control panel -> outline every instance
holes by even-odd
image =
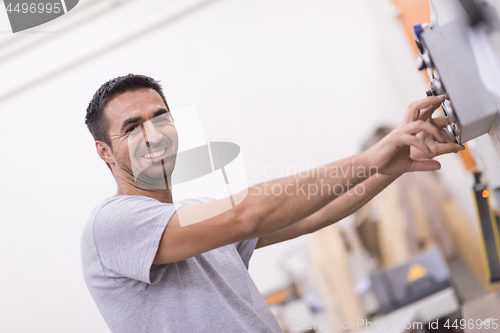
[[[418,24],[414,26],[415,40],[420,53],[417,59],[417,66],[419,70],[427,70],[431,84],[426,94],[431,95],[442,95],[446,98],[442,105],[442,109],[449,121],[447,131],[456,143],[463,143],[489,132],[498,117],[500,108],[500,95],[495,97],[495,87],[490,88],[483,72],[484,63],[482,63],[485,51],[489,57],[488,71],[492,66],[497,67],[500,74],[500,58],[489,40],[491,31],[495,29],[496,21],[483,14],[485,10],[492,8],[485,2],[477,2],[473,0],[448,1],[444,0],[430,0],[431,9],[436,10],[436,3],[446,3],[446,11],[453,11],[455,17],[442,24],[436,18],[428,24]],[[434,18],[438,17],[438,13],[434,13]],[[500,76],[497,82],[500,84]],[[448,17],[453,16],[448,13]]]

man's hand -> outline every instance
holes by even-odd
[[[440,168],[440,163],[431,159],[435,156],[458,151],[461,146],[452,142],[452,140],[443,128],[447,125],[446,119],[442,118],[431,119],[432,114],[439,106],[444,101],[443,97],[427,97],[410,105],[402,123],[379,142],[364,152],[370,167],[376,169],[379,173],[389,175],[397,175],[409,171],[425,171],[436,170]]]
[[[410,152],[410,157],[415,160],[424,159],[430,159],[437,156],[451,152],[457,152],[465,148],[461,145],[456,145],[452,139],[444,128],[449,124],[448,118],[442,117],[428,118],[426,121],[436,127],[442,132],[446,139],[446,143],[442,143],[434,141],[433,138],[424,132],[417,133],[417,137],[427,144],[431,151],[430,155],[426,152],[419,149],[415,147],[411,147]]]

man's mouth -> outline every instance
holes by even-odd
[[[155,151],[152,151],[142,155],[141,157],[147,159],[151,160],[155,160],[164,158],[167,150],[168,149],[164,148],[163,149]]]

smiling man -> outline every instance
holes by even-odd
[[[444,101],[441,97],[430,97],[411,104],[401,125],[367,151],[301,174],[283,178],[249,188],[247,196],[234,208],[226,210],[228,200],[192,200],[172,204],[171,177],[175,165],[178,143],[177,132],[159,82],[145,76],[129,74],[106,82],[96,92],[87,109],[86,123],[94,138],[98,155],[108,165],[117,184],[117,193],[93,209],[82,235],[81,248],[84,277],[95,303],[112,332],[120,333],[195,332],[281,332],[280,327],[249,276],[247,268],[254,249],[290,239],[318,230],[350,215],[404,172],[434,170],[440,167],[434,156],[459,150],[460,146],[453,143],[444,130],[446,119],[431,119],[432,112]],[[332,176],[328,171],[341,168],[355,168],[369,171]],[[325,185],[334,190],[312,195],[302,190],[315,186],[323,189]],[[279,187],[286,190],[277,195],[264,190],[265,186]],[[180,212],[184,218],[198,223],[179,223]],[[339,187],[346,190],[339,194]]]

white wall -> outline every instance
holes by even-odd
[[[82,1],[73,11],[50,24],[16,35],[9,34],[6,14],[0,10],[0,107],[2,115],[1,148],[2,189],[0,211],[0,332],[25,332],[108,332],[85,286],[81,272],[79,246],[80,232],[91,209],[115,190],[111,174],[95,153],[92,140],[83,123],[87,104],[96,89],[109,78],[129,73],[142,73],[162,80],[171,109],[197,104],[207,140],[235,142],[241,146],[250,182],[273,178],[257,174],[266,166],[278,168],[320,165],[357,152],[361,143],[377,124],[399,122],[409,102],[422,97],[425,85],[414,67],[410,49],[388,0],[217,0],[170,22],[168,18],[203,1],[157,0],[126,1],[106,12],[109,3],[121,2],[100,0],[86,24],[67,28],[80,19],[85,7],[96,2]],[[268,292],[279,286],[286,280],[275,264],[282,254],[304,241],[299,240],[256,251],[250,271],[261,291]],[[23,52],[16,49],[33,42],[40,43]],[[144,34],[128,40],[134,33],[144,30]],[[9,58],[2,60],[8,52],[17,52]]]

